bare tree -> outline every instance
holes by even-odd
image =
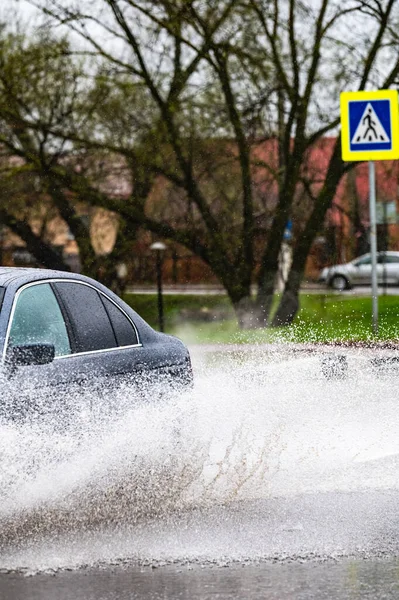
[[[0,140],[3,170],[2,174],[3,182],[0,200],[2,223],[9,227],[27,243],[28,248],[40,262],[48,266],[69,270],[69,268],[45,240],[43,235],[35,234],[29,224],[30,217],[39,217],[39,212],[50,210],[53,217],[59,215],[67,224],[78,243],[82,261],[87,271],[96,260],[87,227],[78,214],[75,207],[76,200],[60,186],[56,174],[66,157],[71,161],[67,139],[51,135],[51,130],[62,123],[64,127],[78,116],[78,80],[80,73],[70,62],[68,45],[64,40],[56,41],[44,35],[34,42],[16,34],[8,34],[3,28],[0,43]],[[25,188],[22,194],[21,185]]]
[[[313,207],[303,224],[295,244],[293,260],[284,293],[273,321],[275,325],[291,323],[298,309],[298,294],[308,254],[315,236],[322,226],[327,210],[331,205],[339,183],[344,174],[355,165],[342,163],[340,147],[341,141],[338,135],[326,168],[323,185],[316,188],[307,178],[303,168],[310,151],[325,134],[335,131],[339,123],[338,108],[339,92],[345,89],[388,88],[396,82],[399,74],[399,59],[397,29],[398,8],[394,0],[383,2],[373,0],[338,2],[324,0],[307,8],[293,0],[283,3],[275,1],[270,11],[269,3],[251,1],[251,5],[258,15],[267,42],[267,51],[272,53],[284,99],[280,111],[281,170],[280,199],[273,226],[275,245],[281,240],[285,220],[292,204],[293,188],[302,182],[314,198]],[[268,246],[262,262],[263,271],[259,285],[266,300],[272,296],[271,276],[274,269],[275,253],[272,242]],[[303,29],[304,22],[308,23],[309,28]],[[286,12],[279,11],[283,5]],[[299,36],[298,28],[303,28]]]
[[[96,105],[84,127],[61,122],[50,129],[53,136],[69,140],[75,147],[98,148],[123,156],[131,171],[132,189],[128,199],[118,200],[104,193],[94,182],[69,173],[58,173],[61,189],[83,190],[88,199],[118,212],[132,232],[140,226],[187,247],[205,261],[225,286],[243,326],[291,323],[298,309],[298,294],[308,252],[331,204],[340,181],[350,167],[341,161],[339,135],[329,156],[321,185],[308,175],[312,150],[328,132],[336,135],[339,123],[338,102],[340,90],[393,86],[399,73],[399,48],[396,30],[398,7],[394,0],[321,0],[307,4],[298,0],[205,0],[100,0],[96,3],[86,1],[32,0],[47,16],[50,27],[56,23],[70,31],[81,54],[97,62],[97,77],[92,93],[105,92],[103,105]],[[286,287],[273,320],[270,315],[278,266],[278,258],[287,221],[295,218],[295,200],[304,189],[310,202],[296,229],[293,261]],[[185,199],[183,219],[153,217],[148,200],[160,175],[181,191],[179,202]],[[256,235],[260,196],[255,190],[261,172],[274,177],[277,194],[272,220],[261,244]],[[213,139],[225,152],[214,152],[213,180],[225,181],[228,172],[234,185],[234,209],[221,211],[210,176],[202,176]],[[276,153],[268,160],[256,152],[263,137],[276,141]],[[257,281],[257,296],[251,298],[251,282]]]

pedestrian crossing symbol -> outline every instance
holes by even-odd
[[[393,159],[399,158],[399,130],[398,107],[398,92],[394,90],[383,90],[372,92],[345,92],[341,94],[342,157],[346,161]]]
[[[375,149],[391,149],[391,136],[388,135],[371,102],[367,102],[366,106],[360,119],[359,123],[351,140],[351,146],[356,145],[360,145],[375,146]],[[383,102],[387,106],[382,110],[384,114],[389,114],[389,101],[383,100],[375,101],[375,106],[381,106]],[[389,120],[386,124],[390,131],[390,124]],[[356,103],[359,105],[364,103]]]

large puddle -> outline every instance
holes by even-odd
[[[273,352],[256,349],[228,353],[194,351],[195,389],[182,395],[135,401],[135,395],[129,387],[104,394],[89,394],[78,399],[80,408],[71,419],[48,417],[37,420],[0,425],[0,569],[36,571],[122,563],[143,564],[185,563],[224,564],[234,561],[282,560],[371,555],[398,552],[394,534],[399,515],[399,442],[398,377],[396,373],[379,375],[369,367],[371,352],[350,352],[348,379],[327,381],[322,375],[318,353],[290,353],[276,348]],[[119,411],[109,410],[119,404]]]

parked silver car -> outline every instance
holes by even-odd
[[[371,254],[367,253],[347,263],[324,268],[320,274],[319,281],[325,283],[334,289],[339,291],[350,288],[356,285],[371,285]],[[379,284],[388,284],[399,285],[399,252],[388,251],[377,253],[377,278]]]

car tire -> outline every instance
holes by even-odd
[[[330,281],[330,284],[331,288],[337,291],[341,291],[345,290],[349,288],[349,283],[345,276],[339,274],[335,275],[334,275]]]

